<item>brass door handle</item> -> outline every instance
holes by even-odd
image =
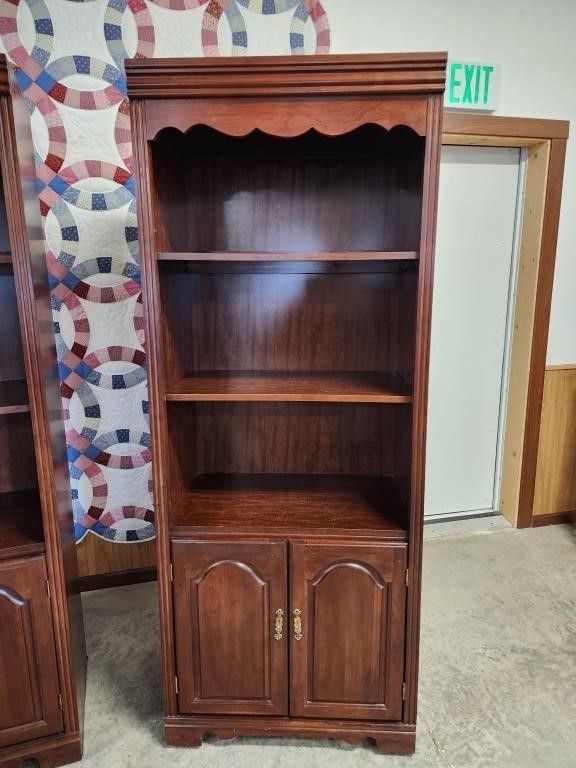
[[[298,641],[302,639],[302,620],[301,615],[302,613],[300,609],[293,609],[293,619],[294,639]]]
[[[284,612],[282,609],[278,609],[275,614],[275,623],[274,627],[275,629],[274,638],[277,640],[281,640],[283,635],[283,622]]]

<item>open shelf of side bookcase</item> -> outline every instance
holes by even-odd
[[[5,252],[0,257],[0,305],[2,309],[2,322],[0,326],[0,455],[3,459],[0,463],[0,559],[36,554],[44,551],[44,538],[36,468],[36,460],[28,391],[23,358],[21,329],[11,255]],[[7,233],[2,231],[2,214],[0,214],[0,248],[6,248]]]
[[[0,560],[43,553],[45,548],[39,494],[37,488],[30,488],[22,490],[0,492]]]

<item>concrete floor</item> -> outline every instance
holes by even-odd
[[[337,742],[244,739],[230,742],[209,742],[200,749],[167,749],[162,744],[156,585],[148,584],[85,594],[84,600],[89,659],[86,723],[85,757],[79,765],[89,768],[254,768],[325,768],[373,767],[404,768],[576,768],[576,533],[568,526],[523,531],[494,529],[488,532],[431,537],[425,547],[420,703],[417,755],[413,757],[381,756],[369,748],[353,747]]]

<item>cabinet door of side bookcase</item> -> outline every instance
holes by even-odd
[[[62,716],[59,703],[59,686],[45,561],[43,556],[15,561],[0,562],[0,747],[11,745],[57,733],[63,729]]]
[[[287,546],[285,541],[173,541],[175,635],[178,683],[179,687],[178,704],[180,713],[286,715],[288,702],[286,621],[287,599]]]
[[[406,546],[402,544],[320,544],[295,542],[291,544],[292,629],[291,652],[291,716],[375,720],[400,720],[402,716],[402,690],[404,675],[405,614],[406,598]]]

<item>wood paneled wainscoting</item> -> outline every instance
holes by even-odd
[[[137,583],[156,579],[156,544],[155,540],[145,542],[121,544],[106,540],[89,533],[77,546],[77,552],[80,587],[82,591],[92,590]]]
[[[533,526],[537,526],[565,522],[570,519],[576,519],[576,364],[547,367],[545,374],[536,477],[533,516]]]

